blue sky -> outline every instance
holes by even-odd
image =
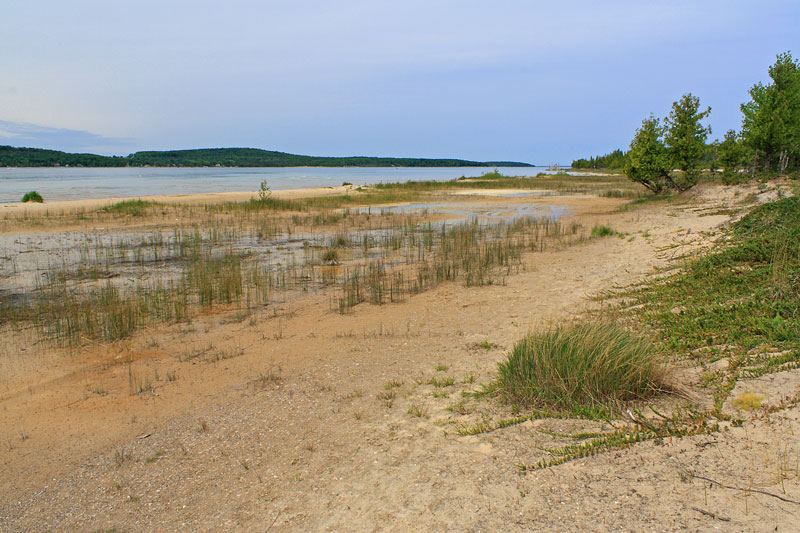
[[[32,0],[5,5],[0,30],[0,144],[124,155],[137,150],[244,146],[315,155],[361,155],[520,160],[540,164],[561,163],[627,146],[641,120],[651,113],[664,117],[673,102],[689,91],[710,107],[713,138],[740,127],[739,107],[753,83],[764,81],[777,53],[791,50],[800,57],[800,1],[558,1],[301,1],[153,1],[121,2]]]

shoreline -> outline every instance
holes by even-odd
[[[59,200],[41,203],[27,203],[17,202],[0,204],[0,214],[39,214],[53,210],[68,212],[89,209],[98,209],[120,202],[140,199],[154,202],[191,205],[210,203],[237,202],[244,201],[258,197],[258,190],[251,191],[233,191],[210,193],[195,193],[168,195],[119,196],[103,198],[95,198],[76,200]],[[284,189],[271,191],[271,196],[277,199],[286,200],[331,196],[346,193],[356,189],[351,185],[330,187],[315,187],[292,189]]]

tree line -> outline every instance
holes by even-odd
[[[669,115],[662,120],[652,115],[643,120],[626,153],[618,150],[602,156],[573,161],[573,168],[598,168],[621,169],[632,180],[640,183],[654,192],[669,190],[683,191],[695,185],[706,170],[716,173],[720,169],[723,182],[731,184],[761,175],[783,174],[800,171],[800,64],[787,52],[778,55],[775,63],[769,69],[770,82],[766,84],[758,83],[749,90],[750,100],[739,107],[742,113],[742,126],[740,131],[730,130],[725,133],[722,140],[706,143],[712,129],[702,122],[710,116],[711,107],[702,107],[698,98],[689,92],[673,104]]]
[[[143,151],[124,156],[105,156],[93,154],[78,154],[59,151],[33,148],[20,148],[8,146],[0,146],[0,166],[21,167],[66,166],[103,167],[141,167],[145,166],[166,167],[210,167],[214,166],[235,167],[283,167],[306,166],[332,167],[510,167],[533,166],[526,163],[507,161],[493,161],[483,162],[454,159],[400,158],[374,157],[330,157],[295,155],[281,152],[247,148],[225,148],[161,151]]]

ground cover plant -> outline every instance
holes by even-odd
[[[725,357],[729,362],[728,370],[707,383],[714,391],[718,411],[739,377],[752,377],[789,368],[796,368],[800,362],[800,197],[791,197],[761,205],[732,225],[727,241],[714,251],[687,263],[683,272],[630,295],[635,314],[658,331],[664,346],[674,354],[690,354],[693,358],[709,362]]]

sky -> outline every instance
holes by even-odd
[[[716,139],[741,126],[740,104],[748,100],[749,87],[768,80],[768,69],[779,52],[792,51],[800,58],[800,1],[621,1],[379,1],[202,1],[139,0],[135,2],[29,0],[5,4],[0,24],[0,144],[122,155],[136,151],[220,147],[251,147],[310,155],[345,156],[450,157],[477,160],[512,160],[547,165],[626,148],[644,117],[668,115],[672,103],[689,91],[712,109],[708,122]]]

